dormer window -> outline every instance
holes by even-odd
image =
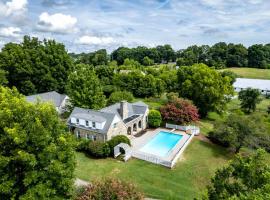
[[[96,123],[94,122],[92,122],[92,127],[95,128],[96,128]]]
[[[76,119],[76,123],[79,124],[79,119]]]
[[[86,121],[86,126],[89,126],[89,121]]]

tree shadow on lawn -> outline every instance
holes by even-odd
[[[210,150],[211,154],[216,158],[222,158],[226,160],[229,160],[233,158],[235,154],[227,148],[220,146],[211,142],[203,141],[195,138],[199,144],[199,145],[204,147],[206,149]]]

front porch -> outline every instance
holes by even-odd
[[[126,124],[127,128],[127,135],[131,135],[133,136],[139,133],[145,129],[146,127],[147,126],[143,125],[143,119],[141,118],[134,120]]]

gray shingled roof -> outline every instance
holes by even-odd
[[[75,107],[70,116],[68,120],[68,124],[72,126],[79,127],[83,129],[87,129],[96,132],[105,134],[108,130],[112,123],[114,118],[117,115],[121,120],[121,117],[119,113],[120,107],[120,103],[117,103],[110,106],[104,108],[98,111],[93,110],[89,109],[86,109]],[[74,124],[71,124],[70,119],[72,117],[88,120],[90,121],[101,122],[107,121],[106,122],[103,129],[102,130],[96,129],[91,129],[90,127],[86,127]],[[148,107],[148,105],[142,102],[137,102],[135,103],[128,103],[128,117],[131,117],[137,115],[144,115]]]
[[[29,96],[26,96],[26,100],[29,102],[35,103],[39,99],[43,102],[50,102],[54,104],[56,108],[57,107],[61,107],[60,106],[67,95],[63,94],[59,94],[58,92],[54,91],[50,92],[42,93],[38,94]]]
[[[108,113],[97,111],[93,111],[95,110],[81,108],[75,107],[72,112],[68,120],[68,124],[74,126],[84,129],[92,130],[92,131],[104,134],[107,133],[108,130],[115,116],[116,115],[112,113]],[[106,121],[106,122],[103,129],[102,130],[96,129],[92,129],[89,127],[86,128],[86,127],[78,125],[73,124],[72,125],[70,121],[71,117],[73,117],[87,120],[92,121],[98,122],[102,122]]]
[[[148,107],[148,105],[142,102],[136,102],[134,103],[127,103],[128,107],[128,117],[130,117],[136,114],[144,114],[146,111]],[[117,103],[110,106],[104,108],[99,111],[111,113],[113,113],[117,114],[118,117],[121,118],[119,110],[120,110],[120,103]]]

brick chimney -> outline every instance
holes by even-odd
[[[121,101],[120,104],[120,114],[123,120],[124,119],[128,118],[128,105],[127,101]]]

